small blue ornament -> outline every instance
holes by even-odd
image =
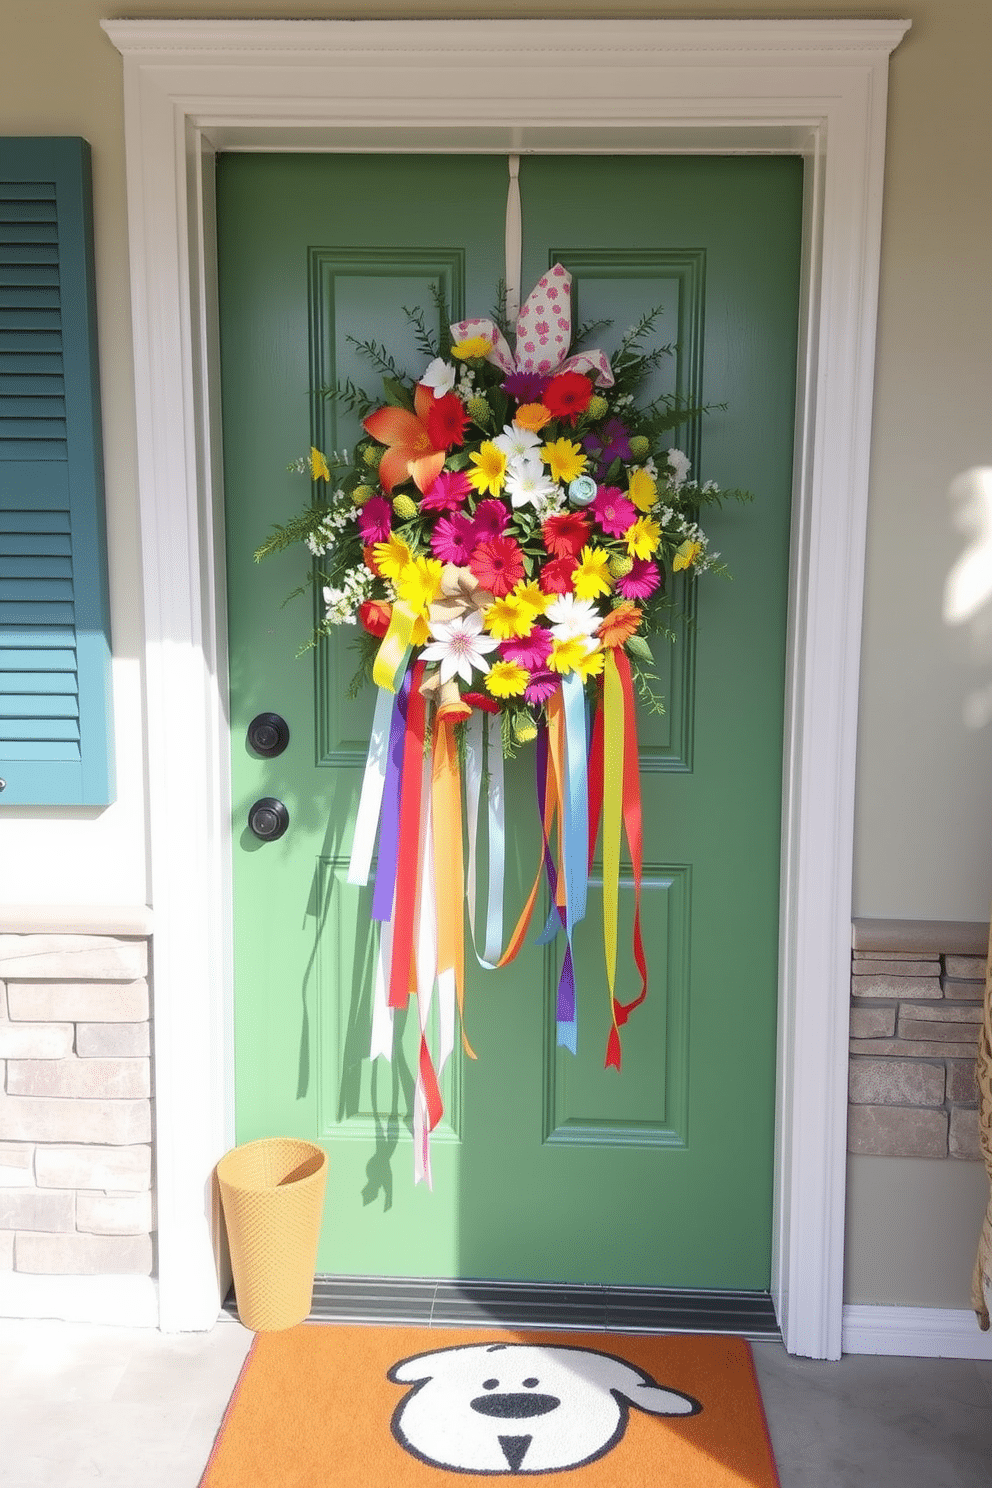
[[[593,478],[587,475],[580,475],[571,481],[568,487],[568,498],[575,506],[587,506],[592,502],[597,493],[597,483]]]

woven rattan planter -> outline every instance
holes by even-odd
[[[232,1149],[218,1162],[217,1173],[228,1235],[239,1317],[245,1326],[255,1331],[274,1331],[290,1327],[304,1320],[310,1312],[327,1172],[327,1154],[317,1145],[300,1139],[264,1138]]]

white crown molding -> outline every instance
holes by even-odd
[[[843,1330],[842,1345],[844,1353],[985,1360],[992,1359],[992,1332],[981,1332],[974,1311],[966,1310],[887,1306],[848,1305],[843,1308]]]
[[[161,1321],[164,1328],[209,1327],[218,1306],[208,1196],[210,1170],[232,1137],[229,788],[228,784],[222,542],[213,286],[211,159],[215,149],[794,152],[807,161],[786,701],[773,1293],[789,1351],[837,1358],[841,1345],[846,1137],[846,1077],[856,728],[888,59],[909,25],[900,21],[604,21],[102,22],[123,56],[146,642],[147,767],[155,938],[156,1085]],[[177,716],[203,747],[177,759],[169,725]]]

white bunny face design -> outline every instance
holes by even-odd
[[[584,1347],[501,1344],[453,1347],[415,1356],[394,1365],[388,1376],[393,1382],[415,1386],[394,1411],[391,1430],[401,1446],[421,1460],[457,1472],[490,1474],[546,1473],[580,1466],[604,1455],[622,1439],[631,1407],[656,1415],[686,1416],[698,1413],[703,1406],[685,1393],[660,1387],[650,1376],[621,1358]]]

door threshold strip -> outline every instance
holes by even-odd
[[[317,1275],[309,1321],[396,1324],[442,1327],[488,1326],[623,1333],[716,1333],[758,1340],[781,1338],[770,1295],[759,1292],[681,1289],[585,1284],[534,1283],[430,1278],[402,1278]],[[236,1317],[236,1302],[232,1288],[224,1308]]]

